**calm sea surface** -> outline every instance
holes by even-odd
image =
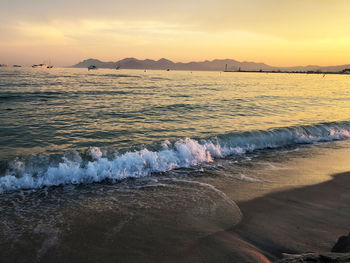
[[[311,75],[238,73],[157,71],[105,70],[88,71],[84,69],[22,69],[18,70],[1,68],[0,76],[0,159],[7,159],[28,154],[47,153],[62,153],[68,150],[84,150],[91,146],[121,150],[128,150],[135,146],[149,145],[167,140],[173,141],[182,138],[207,138],[214,136],[228,135],[245,131],[260,130],[266,131],[272,128],[313,125],[320,123],[350,121],[350,77],[345,75]]]
[[[2,255],[13,261],[17,260],[16,255],[26,253],[29,262],[68,258],[83,262],[107,262],[117,258],[122,262],[151,262],[174,257],[202,237],[233,226],[239,222],[242,215],[234,201],[246,200],[275,188],[316,182],[328,174],[349,168],[329,165],[328,159],[338,160],[349,153],[350,121],[350,75],[325,75],[158,71],[62,69],[0,68],[0,184],[1,234]],[[321,167],[322,172],[311,173],[310,167]],[[297,178],[295,167],[304,167]]]

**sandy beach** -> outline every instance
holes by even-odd
[[[330,252],[339,237],[346,234],[349,230],[350,224],[349,218],[350,214],[350,209],[348,205],[350,201],[350,173],[334,174],[333,179],[319,184],[271,194],[238,204],[244,216],[242,222],[236,227],[227,231],[220,232],[202,239],[182,256],[183,262],[272,262],[282,257],[282,253],[298,254],[308,252]]]
[[[272,262],[281,258],[283,253],[329,252],[340,236],[348,234],[349,175],[343,173],[350,170],[350,125],[349,88],[350,79],[340,75],[332,75],[321,79],[318,75],[267,74],[244,73],[220,74],[216,72],[156,71],[103,69],[92,71],[74,68],[54,68],[42,71],[31,68],[15,69],[0,70],[4,83],[0,93],[2,99],[0,157],[0,253],[1,262],[202,262]]]
[[[98,1],[68,0],[54,1],[0,0],[0,40],[0,263],[236,263],[350,263],[350,34],[349,21],[350,1],[233,0],[225,1],[204,0],[150,1],[102,0]]]

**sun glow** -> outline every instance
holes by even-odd
[[[350,45],[349,28],[346,23],[350,6],[349,1],[336,1],[332,3],[325,1],[278,1],[271,0],[262,2],[251,0],[244,4],[237,1],[223,1],[219,3],[212,0],[198,1],[192,0],[186,2],[182,0],[175,3],[153,0],[146,4],[135,1],[114,1],[104,0],[100,3],[85,2],[83,10],[77,0],[67,9],[69,2],[51,3],[39,1],[35,4],[30,5],[23,0],[5,2],[0,12],[1,20],[0,33],[2,40],[0,44],[0,62],[15,63],[33,63],[33,57],[50,56],[59,65],[69,65],[88,57],[94,57],[107,60],[115,60],[131,56],[139,58],[151,58],[156,59],[164,57],[177,61],[187,61],[223,58],[261,62],[279,66],[316,64],[325,65],[346,64],[350,59]]]

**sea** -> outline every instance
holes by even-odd
[[[235,228],[245,215],[240,211],[239,204],[269,193],[330,180],[332,175],[350,170],[348,159],[350,149],[350,75],[220,72],[135,70],[55,68],[8,68],[0,68],[0,262],[181,262],[181,256],[202,239],[217,232]]]

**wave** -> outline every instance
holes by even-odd
[[[45,98],[49,99],[50,98],[59,98],[63,96],[68,94],[67,92],[53,91],[43,91],[39,92],[12,92],[0,93],[0,103],[3,101],[22,100],[24,100],[35,99],[33,100]]]
[[[84,153],[79,153],[75,151],[64,154],[57,163],[52,163],[47,156],[39,155],[35,159],[31,158],[29,162],[16,159],[10,162],[5,173],[0,179],[0,193],[21,189],[34,189],[49,186],[55,186],[69,184],[79,184],[99,182],[109,180],[113,182],[128,178],[136,178],[148,176],[153,173],[165,172],[179,168],[188,168],[211,162],[216,158],[222,158],[232,155],[240,155],[257,150],[283,147],[298,144],[350,139],[350,122],[338,122],[304,126],[300,126],[227,134],[209,138],[197,140],[188,138],[174,142],[164,141],[155,151],[145,148],[141,150],[111,155],[97,147],[91,147]]]
[[[142,76],[137,75],[121,74],[107,74],[99,75],[97,74],[96,76],[106,77],[119,78],[142,78]]]

